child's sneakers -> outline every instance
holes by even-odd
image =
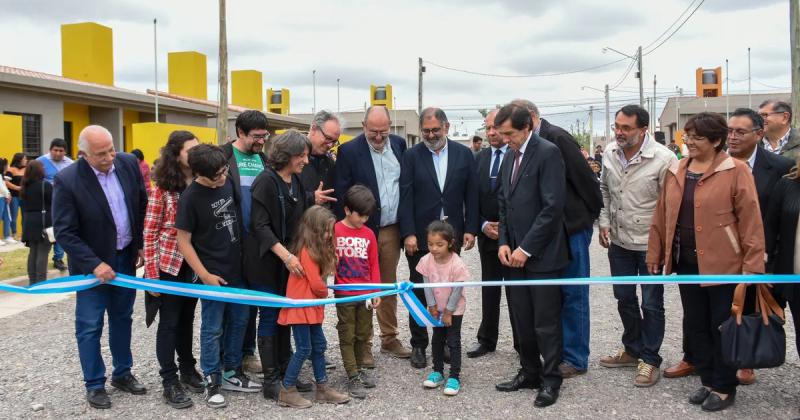
[[[213,408],[224,408],[227,404],[225,397],[220,391],[220,374],[213,374],[206,377],[205,396],[205,400],[208,407]]]
[[[365,389],[366,388],[376,388],[376,378],[369,370],[363,369],[359,371],[359,377]]]
[[[222,377],[222,389],[231,391],[251,393],[260,392],[262,388],[261,384],[251,380],[239,369],[225,372]]]
[[[460,382],[458,379],[450,377],[447,381],[443,393],[448,396],[454,396],[458,394],[460,389]]]
[[[431,389],[437,388],[445,382],[444,378],[442,374],[434,371],[428,375],[427,379],[423,383],[423,387]]]

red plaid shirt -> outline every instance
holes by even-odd
[[[178,208],[179,193],[165,191],[155,185],[149,196],[144,225],[145,278],[154,279],[159,279],[159,270],[177,276],[184,260],[183,256],[179,253],[177,245],[177,232],[174,225]]]

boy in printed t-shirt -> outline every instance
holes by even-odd
[[[373,283],[381,283],[378,255],[377,241],[374,232],[364,225],[376,207],[376,201],[371,191],[363,185],[355,185],[348,190],[343,203],[346,216],[343,220],[335,224],[335,240],[338,259],[335,284]],[[338,318],[337,328],[344,367],[348,376],[348,392],[351,397],[363,399],[367,396],[366,389],[376,387],[375,378],[363,366],[363,359],[368,350],[369,338],[373,335],[372,308],[379,306],[380,298],[374,298],[369,302],[353,302],[336,305]],[[335,296],[340,297],[367,294],[371,291],[337,291]]]

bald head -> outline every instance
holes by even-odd
[[[98,125],[90,125],[83,129],[79,135],[78,146],[80,151],[83,152],[86,160],[92,167],[101,172],[106,173],[111,169],[116,153],[114,148],[112,134],[105,128]]]
[[[367,109],[362,124],[365,136],[369,144],[378,151],[382,151],[389,137],[391,123],[391,119],[387,108],[383,106],[372,106]]]
[[[485,119],[485,127],[486,137],[492,147],[499,148],[504,145],[503,139],[497,130],[495,124],[495,118],[499,110],[500,109],[492,109],[487,115]]]

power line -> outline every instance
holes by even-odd
[[[692,0],[692,1],[675,20],[672,24],[668,27],[656,38],[649,44],[642,49],[646,49],[645,50],[649,48],[654,44],[660,39],[675,26],[678,22],[691,8],[697,0]]]
[[[517,75],[497,74],[479,72],[446,66],[426,60],[424,60],[424,63],[447,70],[459,72],[474,75],[501,78],[529,78],[548,77],[566,75],[580,73],[605,67],[630,59],[628,58],[622,58],[617,60],[596,66],[562,72],[550,73],[533,74]]]
[[[643,53],[643,55],[648,55],[656,50],[674,36],[688,21],[702,5],[706,0],[701,0],[695,8],[673,32],[666,38],[653,48],[648,51]]]

